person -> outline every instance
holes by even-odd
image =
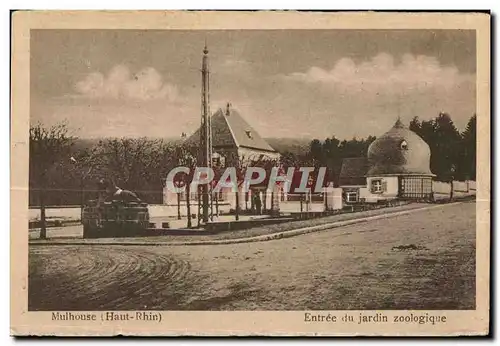
[[[261,209],[262,207],[261,199],[260,198],[259,193],[256,193],[254,197],[254,204],[256,211],[257,214],[260,215],[262,211]]]

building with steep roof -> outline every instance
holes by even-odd
[[[219,167],[221,172],[226,167],[234,167],[238,168],[246,166],[253,162],[272,161],[277,163],[280,157],[279,153],[267,143],[253,127],[242,117],[238,111],[233,108],[228,104],[225,110],[219,109],[210,117],[212,136],[212,166],[216,172]],[[265,208],[277,205],[277,199],[281,197],[281,191],[271,195],[266,190],[267,184],[264,182],[257,186],[252,186],[249,193],[243,194],[241,191],[243,187],[239,187],[240,193],[239,204],[241,209],[245,209],[253,206],[252,195],[259,194]],[[235,204],[234,193],[231,188],[223,187],[217,197],[217,201],[228,201],[233,207]],[[200,134],[201,128],[198,128],[184,143],[188,146],[196,147],[200,145]],[[164,189],[164,204],[173,204],[177,203],[177,196]],[[196,201],[198,198],[197,192],[192,189],[190,199]],[[188,197],[182,194],[181,199],[184,200]],[[270,200],[274,197],[274,201]]]
[[[264,159],[262,158],[279,159],[279,153],[269,145],[237,111],[228,104],[226,110],[218,109],[211,118],[212,134],[212,145],[215,159],[223,161],[225,166],[237,166],[242,161]],[[199,145],[200,141],[200,128],[193,135],[186,140],[186,144],[191,145]]]
[[[430,199],[432,195],[432,179],[434,175],[430,169],[430,159],[431,153],[428,144],[418,135],[404,126],[399,118],[392,128],[370,144],[366,158],[348,159],[343,162],[340,178],[340,184],[346,194],[353,193],[353,188],[356,192],[356,197],[350,201],[359,200],[374,201],[398,198],[405,199]],[[355,181],[354,186],[349,184],[350,179]],[[361,176],[364,170],[364,181],[362,181]]]

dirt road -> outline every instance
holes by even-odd
[[[361,309],[470,309],[475,307],[475,202],[467,202],[425,211],[417,211],[407,215],[364,223],[285,239],[266,242],[224,245],[175,247],[136,246],[35,246],[30,248],[29,310],[125,310],[129,309],[162,310],[248,310]]]

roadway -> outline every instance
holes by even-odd
[[[475,202],[465,202],[378,220],[274,241],[226,245],[208,245],[177,247],[145,246],[74,246],[30,246],[29,310],[126,310],[130,309],[163,310],[252,310],[375,309],[472,309],[475,305]]]

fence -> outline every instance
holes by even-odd
[[[46,208],[46,217],[49,218],[71,220],[79,220],[81,216],[81,211],[80,206],[52,206]],[[151,204],[149,207],[149,213],[151,218],[174,218],[178,216],[178,205],[169,205]],[[39,207],[30,207],[28,212],[29,220],[40,220],[40,211]],[[230,208],[235,208],[226,202],[218,204],[219,214],[225,214],[229,212]],[[187,215],[187,206],[185,202],[181,202],[180,207],[180,213],[183,217]],[[191,204],[190,210],[191,214],[196,214],[198,211],[198,204],[195,202]],[[216,211],[216,207],[214,203],[214,214]]]

